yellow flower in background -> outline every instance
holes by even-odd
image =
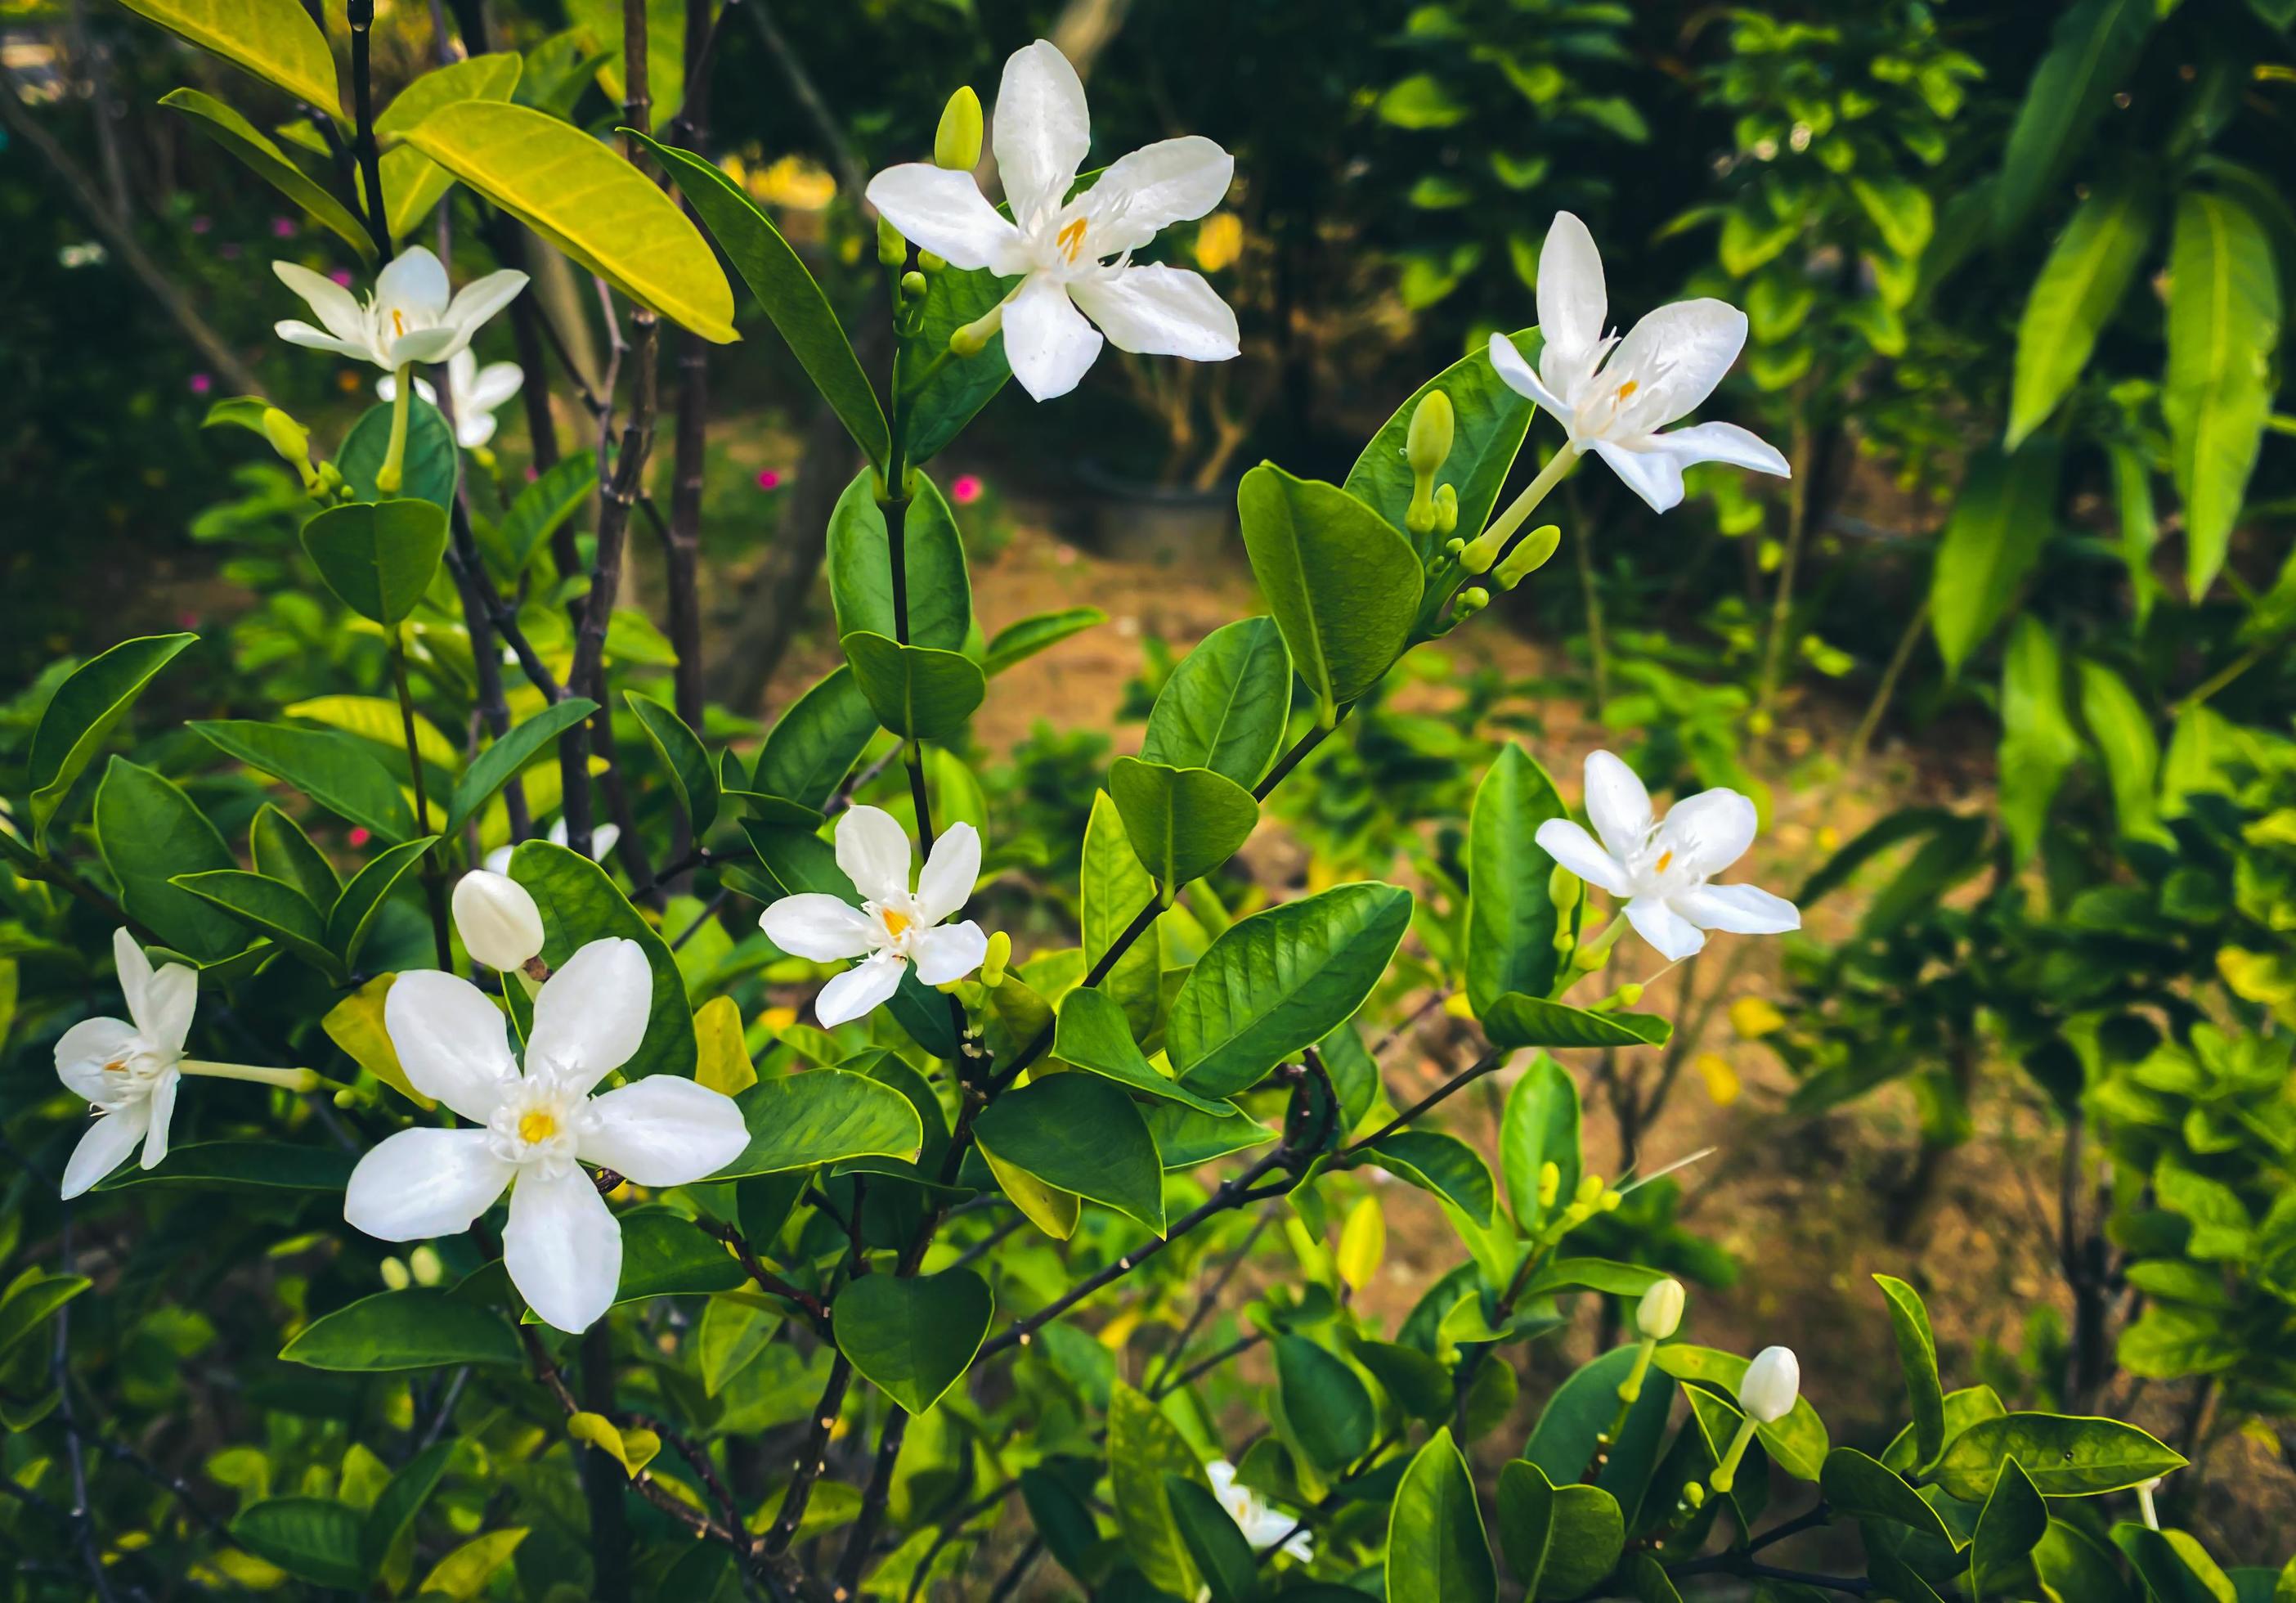
[[[1244,232],[1240,218],[1232,212],[1220,211],[1205,219],[1199,228],[1194,244],[1193,254],[1198,266],[1207,272],[1217,272],[1233,264],[1241,255],[1244,243]]]
[[[1732,1065],[1718,1052],[1701,1053],[1693,1062],[1702,1077],[1710,1097],[1717,1106],[1727,1106],[1737,1099],[1742,1089],[1741,1078]]]
[[[1764,997],[1750,996],[1738,999],[1730,1005],[1729,1017],[1733,1029],[1742,1040],[1756,1040],[1784,1028],[1787,1021],[1780,1011]]]
[[[797,210],[814,211],[826,210],[837,193],[837,181],[825,168],[805,157],[795,154],[783,156],[759,172],[752,173],[746,186],[762,202]]]

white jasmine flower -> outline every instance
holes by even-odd
[[[1710,877],[1730,867],[1751,844],[1757,830],[1757,810],[1749,797],[1725,787],[1711,788],[1677,802],[1662,822],[1655,822],[1647,789],[1623,760],[1605,750],[1590,754],[1585,765],[1585,807],[1600,841],[1574,821],[1550,818],[1537,830],[1536,843],[1568,870],[1625,902],[1624,914],[1646,942],[1671,961],[1702,950],[1709,930],[1751,934],[1781,933],[1800,928],[1799,910],[1784,899],[1751,885],[1710,885]]]
[[[1007,361],[1021,386],[1040,402],[1070,392],[1094,362],[1106,337],[1126,351],[1210,360],[1232,359],[1239,351],[1235,316],[1200,274],[1164,266],[1129,266],[1129,255],[1173,223],[1203,217],[1221,202],[1233,176],[1233,159],[1213,141],[1193,136],[1153,143],[1110,164],[1092,189],[1070,201],[1066,198],[1089,147],[1089,115],[1083,87],[1072,66],[1055,46],[1041,39],[1011,55],[1004,68],[993,121],[993,145],[1014,221],[1007,222],[981,193],[971,173],[921,162],[894,166],[871,180],[866,197],[904,236],[959,267],[1024,276],[998,308],[975,327],[984,341],[1002,319]]]
[[[591,857],[594,861],[604,861],[619,842],[619,826],[611,823],[601,823],[594,826],[592,838]],[[489,851],[483,859],[484,869],[496,874],[506,875],[514,851],[514,845],[504,845]],[[569,833],[567,825],[562,816],[553,823],[547,834],[547,840],[561,846],[568,845]],[[515,654],[506,656],[506,662],[515,662]]]
[[[478,961],[504,974],[520,968],[540,953],[546,937],[538,908],[527,888],[499,872],[481,868],[465,874],[455,885],[451,900],[455,925],[468,953]]]
[[[1686,1305],[1686,1291],[1681,1282],[1669,1277],[1656,1283],[1642,1297],[1636,1309],[1636,1328],[1642,1336],[1655,1341],[1664,1341],[1674,1336],[1679,1328]]]
[[[517,394],[522,387],[523,372],[516,362],[502,361],[480,366],[475,353],[464,346],[447,361],[448,388],[457,442],[463,448],[473,450],[487,445],[497,430],[494,411]],[[386,402],[397,399],[396,375],[387,373],[377,382],[378,396]],[[431,383],[419,377],[414,380],[415,394],[435,406],[439,398]]]
[[[826,1028],[864,1016],[894,995],[906,965],[914,962],[922,982],[939,986],[978,969],[987,955],[988,938],[972,920],[949,925],[943,922],[964,905],[978,881],[982,849],[978,830],[964,822],[953,823],[936,841],[913,893],[910,887],[911,847],[905,831],[890,815],[877,808],[855,804],[839,817],[834,835],[837,862],[865,900],[858,909],[832,893],[810,892],[784,897],[766,908],[759,926],[783,951],[817,961],[861,958],[855,966],[829,981],[815,1000],[817,1020]]]
[[[1624,338],[1604,333],[1608,300],[1601,257],[1584,223],[1570,212],[1556,214],[1538,262],[1537,300],[1544,345],[1536,374],[1504,334],[1493,333],[1488,349],[1504,382],[1556,417],[1568,429],[1570,450],[1595,450],[1654,511],[1666,512],[1684,499],[1683,469],[1705,462],[1720,462],[1788,477],[1791,466],[1781,453],[1742,427],[1712,422],[1660,434],[1659,430],[1692,412],[1711,394],[1742,349],[1748,328],[1745,314],[1720,300],[1706,299],[1672,303],[1647,314]]]
[[[583,1163],[653,1188],[702,1180],[741,1153],[749,1137],[733,1100],[685,1078],[657,1073],[595,1097],[592,1090],[640,1048],[652,1007],[652,973],[636,941],[608,938],[582,946],[537,992],[522,1073],[511,1050],[504,1014],[468,981],[436,970],[401,973],[385,1001],[385,1027],[409,1081],[476,1128],[415,1128],[390,1136],[361,1159],[349,1180],[343,1213],[352,1226],[385,1241],[410,1241],[463,1232],[507,1189],[511,1195],[503,1252],[510,1279],[539,1319],[570,1333],[586,1329],[613,1303],[623,1254],[619,1224]]]
[[[1256,1552],[1282,1540],[1283,1552],[1304,1566],[1313,1560],[1312,1539],[1307,1530],[1293,1531],[1299,1521],[1275,1509],[1258,1492],[1237,1482],[1235,1466],[1224,1459],[1215,1459],[1204,1467],[1215,1494]]]
[[[467,347],[477,330],[526,287],[528,275],[509,269],[488,274],[453,293],[446,270],[433,252],[417,246],[396,257],[378,275],[373,293],[364,302],[327,277],[291,262],[274,261],[276,276],[308,302],[323,327],[292,320],[277,323],[275,333],[291,343],[368,361],[390,373],[407,364],[445,362]]]
[[[1775,1344],[1760,1352],[1749,1366],[1737,1392],[1740,1404],[1748,1418],[1761,1424],[1774,1423],[1792,1411],[1798,1397],[1800,1377],[1798,1360],[1792,1350]]]

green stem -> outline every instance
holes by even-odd
[[[1574,987],[1588,974],[1597,971],[1604,966],[1611,951],[1629,925],[1622,913],[1614,916],[1591,941],[1581,942],[1563,967],[1554,996],[1558,999]]]
[[[1742,1418],[1721,1463],[1710,1478],[1709,1484],[1715,1493],[1726,1495],[1734,1488],[1735,1474],[1756,1432],[1756,1423],[1750,1418]]]
[[[272,1085],[290,1091],[301,1092],[315,1089],[326,1081],[314,1071],[307,1068],[275,1068],[184,1059],[178,1061],[177,1067],[182,1073],[197,1076],[229,1079]]]
[[[413,383],[413,364],[400,364],[395,374],[392,423],[384,460],[375,475],[377,491],[383,497],[393,497],[400,489]]]
[[[418,828],[428,833],[430,824],[422,760],[419,749],[414,708],[406,662],[402,625],[393,625],[389,633],[395,692],[401,711],[403,741],[409,766]],[[434,853],[425,851],[422,874],[431,920],[438,967],[444,972],[454,973],[444,884],[435,863]],[[403,381],[398,391],[402,415],[407,388]]]
[[[1487,529],[1480,538],[1488,539],[1495,536],[1501,550],[1498,561],[1503,561],[1509,543],[1546,496],[1571,471],[1581,454],[1578,447],[1566,443],[1548,462],[1532,481]]]

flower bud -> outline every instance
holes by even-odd
[[[1539,1206],[1545,1208],[1553,1206],[1560,1193],[1561,1170],[1555,1162],[1550,1160],[1542,1163],[1538,1174],[1537,1193]]]
[[[937,128],[933,149],[933,162],[938,168],[947,170],[969,171],[979,164],[982,149],[984,121],[982,108],[974,89],[965,85],[952,94],[946,103]]]
[[[439,1283],[444,1274],[444,1265],[435,1248],[426,1243],[415,1247],[409,1255],[409,1267],[414,1284],[423,1287],[434,1287]]]
[[[1547,890],[1550,900],[1559,915],[1566,916],[1578,906],[1584,894],[1584,883],[1574,874],[1558,863],[1550,872]]]
[[[1747,1417],[1759,1423],[1774,1423],[1790,1412],[1798,1400],[1800,1376],[1798,1360],[1792,1349],[1775,1345],[1765,1349],[1753,1359],[1740,1385],[1737,1400]]]
[[[1454,407],[1444,390],[1431,390],[1414,409],[1406,434],[1406,458],[1414,477],[1431,477],[1440,468],[1452,449],[1455,429]]]
[[[999,929],[989,936],[985,958],[979,973],[980,981],[986,988],[996,989],[1003,983],[1012,955],[1012,941],[1009,933]]]
[[[925,275],[922,271],[911,270],[904,275],[900,281],[900,291],[905,299],[914,300],[922,298],[927,292],[928,284]]]
[[[542,950],[545,934],[537,906],[524,886],[505,875],[482,869],[467,872],[455,887],[452,901],[455,926],[470,956],[488,966],[505,973],[521,968]]]
[[[296,470],[307,491],[312,490],[319,482],[319,476],[310,462],[308,433],[290,415],[276,407],[266,407],[261,415],[262,432],[275,452]]]
[[[979,354],[1001,328],[1004,304],[1000,302],[982,316],[956,329],[949,336],[948,349],[958,358],[967,358]]]
[[[1457,598],[1459,612],[1462,617],[1468,616],[1487,607],[1491,600],[1488,589],[1476,585],[1461,591]]]
[[[945,259],[929,251],[921,251],[918,254],[918,266],[920,270],[928,275],[936,275],[946,269],[947,265]]]
[[[385,1257],[380,1266],[381,1277],[387,1289],[393,1291],[404,1290],[411,1284],[411,1277],[406,1263],[394,1255]]]
[[[877,225],[877,256],[881,264],[890,267],[898,267],[906,261],[908,243],[890,221],[881,216]]]
[[[1447,535],[1456,527],[1458,517],[1458,506],[1456,488],[1452,484],[1445,483],[1437,487],[1433,497],[1437,531]]]
[[[1554,555],[1559,547],[1561,533],[1558,524],[1541,525],[1524,537],[1499,564],[1495,577],[1502,588],[1510,588],[1543,565]]]
[[[1685,1287],[1677,1280],[1669,1277],[1653,1286],[1642,1296],[1636,1311],[1636,1320],[1638,1332],[1648,1340],[1662,1341],[1673,1336],[1679,1328],[1686,1302]]]
[[[1702,1507],[1707,1496],[1706,1487],[1699,1482],[1692,1482],[1685,1485],[1681,1500],[1693,1511]]]
[[[1598,1204],[1605,1189],[1605,1181],[1602,1176],[1591,1172],[1583,1175],[1577,1188],[1574,1201],[1591,1209]]]
[[[1615,1212],[1623,1203],[1623,1193],[1614,1188],[1608,1188],[1602,1193],[1598,1202],[1599,1210],[1605,1213]]]

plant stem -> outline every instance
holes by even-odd
[[[1893,698],[1898,682],[1917,645],[1930,616],[1930,604],[1926,596],[1909,620],[1899,638],[1867,708],[1844,752],[1843,768],[1852,769],[1863,760]]]
[[[390,654],[396,693],[401,713],[403,739],[409,766],[418,829],[427,834],[430,825],[422,760],[418,747],[414,709],[405,656],[403,623],[390,628]],[[444,883],[437,865],[435,849],[424,853],[422,875],[433,931],[438,967],[444,972],[454,973]],[[399,392],[402,411],[406,390],[403,378]]]
[[[1519,530],[1547,495],[1573,469],[1581,454],[1578,447],[1566,443],[1544,466],[1529,485],[1488,526],[1481,538],[1496,536],[1503,547],[1500,562]]]
[[[1796,407],[1792,430],[1791,476],[1788,487],[1788,527],[1777,584],[1773,599],[1755,710],[1758,716],[1769,713],[1774,706],[1783,670],[1785,636],[1791,621],[1796,578],[1808,521],[1808,475],[1811,464],[1812,444],[1806,403]]]
[[[378,492],[385,497],[395,496],[401,487],[412,390],[412,363],[401,363],[395,372],[392,420],[384,459],[377,472],[375,482]]]
[[[381,262],[387,264],[394,258],[380,172],[380,160],[374,128],[370,58],[371,33],[374,14],[374,0],[348,0],[347,14],[351,34],[350,49],[356,124],[356,151],[364,179],[363,215]],[[402,396],[406,380],[401,374]]]
[[[631,1590],[630,1540],[621,1484],[628,1478],[621,1464],[601,1448],[587,1448],[583,1462],[583,1477],[589,1507],[593,1569],[590,1596],[601,1603],[629,1603]],[[581,1339],[581,1372],[584,1408],[590,1412],[611,1416],[615,1409],[611,1324],[602,1318]]]
[[[1504,1065],[1510,1053],[1496,1048],[1455,1076],[1373,1133],[1348,1145],[1340,1155],[1349,1155],[1407,1127],[1414,1121],[1458,1091]]]

